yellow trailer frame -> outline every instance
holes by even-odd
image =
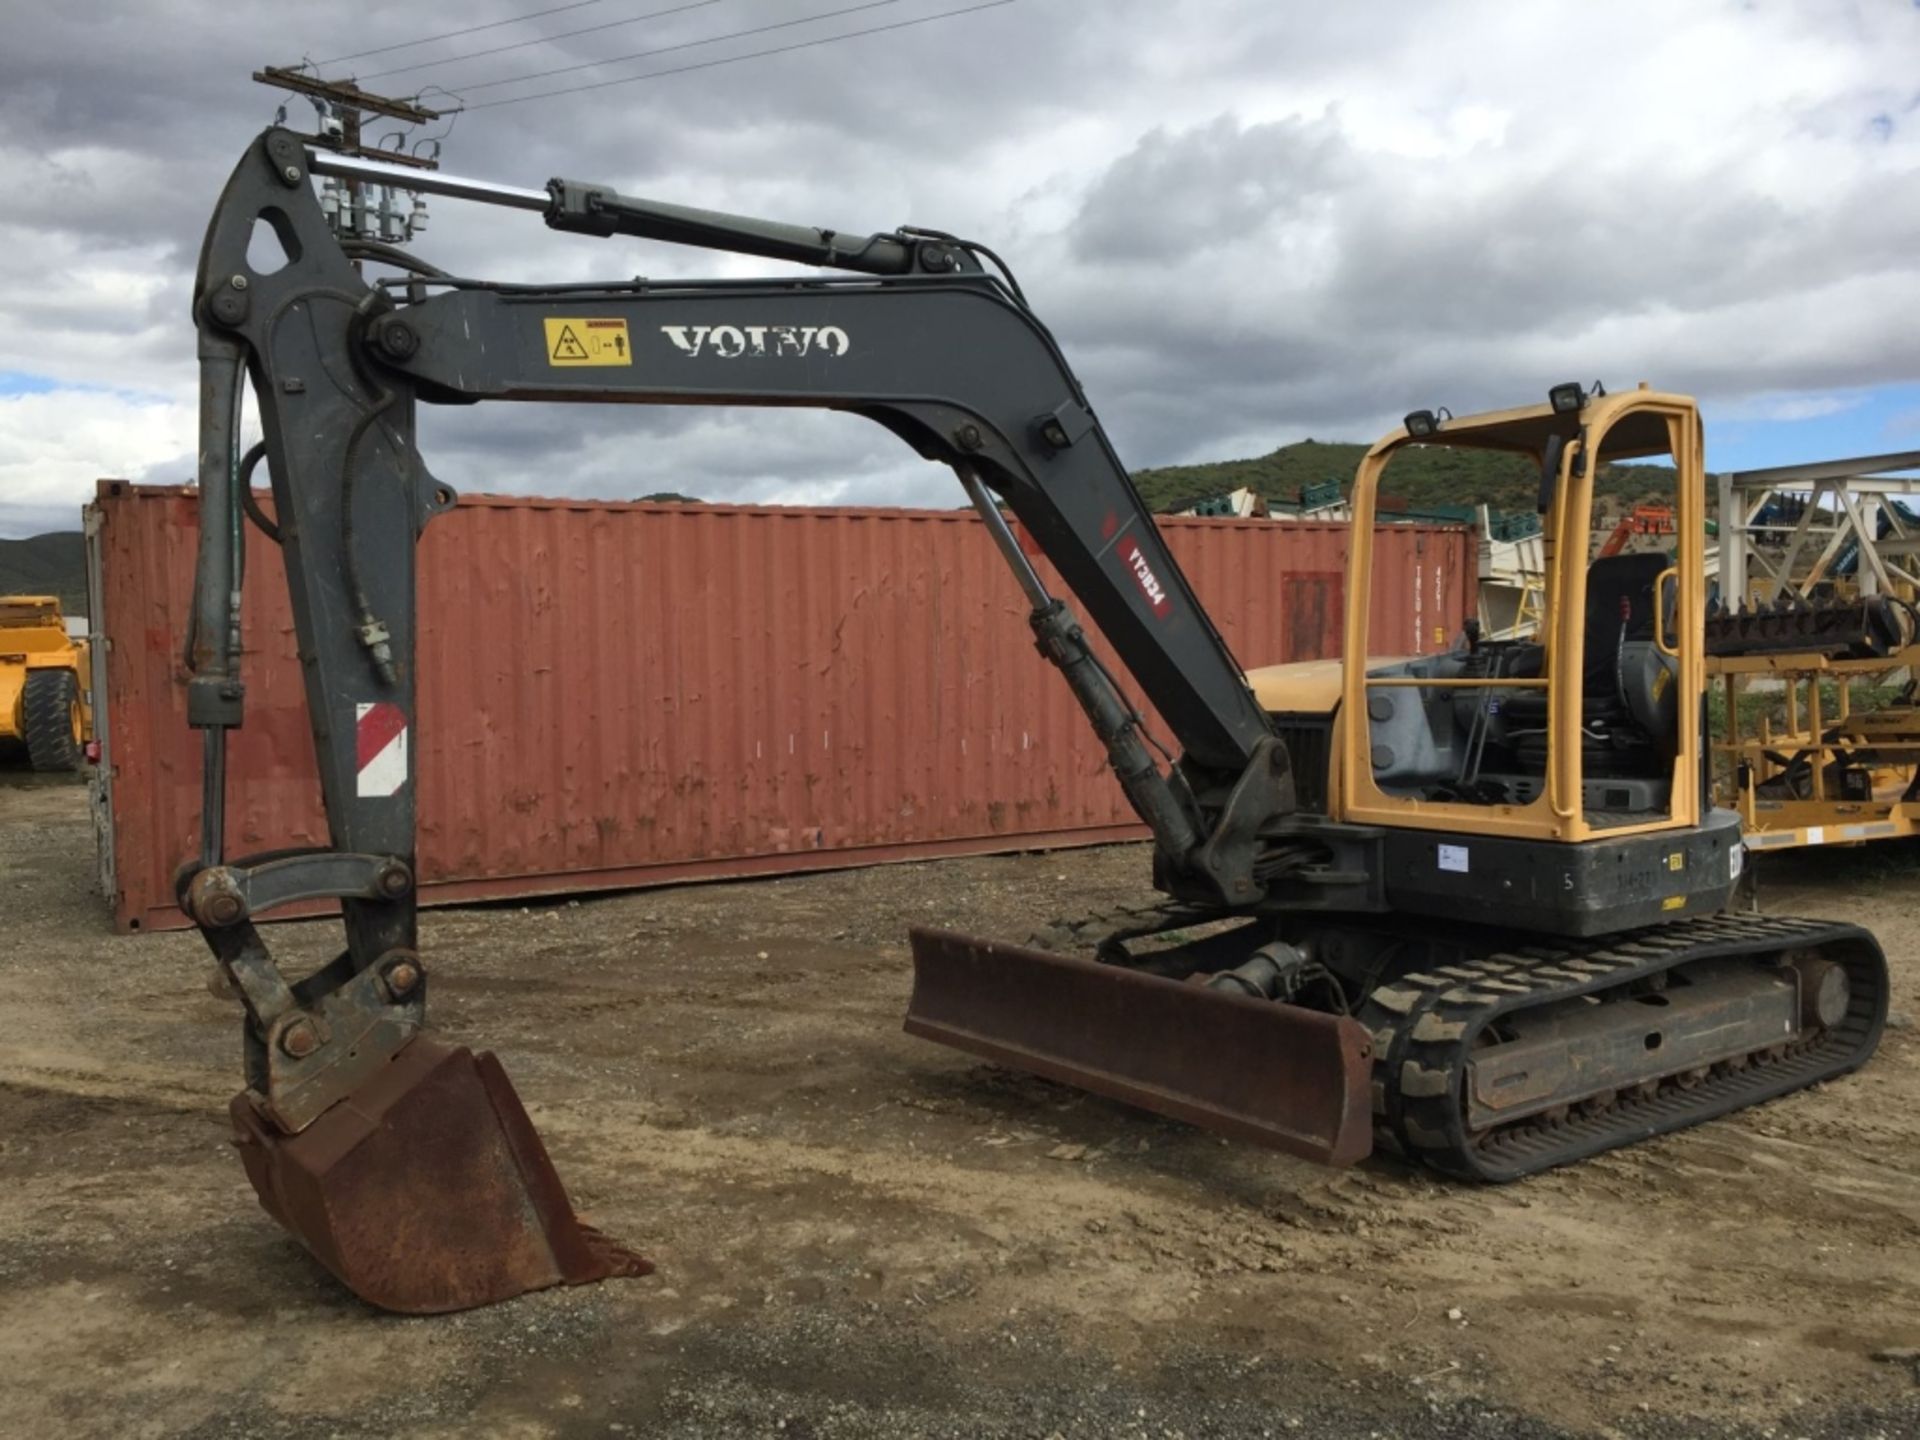
[[[1812,652],[1707,658],[1708,681],[1720,687],[1725,709],[1720,734],[1711,742],[1717,802],[1740,812],[1747,848],[1756,851],[1895,839],[1920,833],[1920,705],[1909,701],[1863,708],[1853,704],[1852,684],[1859,679],[1877,679],[1920,667],[1920,645],[1883,657],[1843,660]],[[1785,716],[1778,726],[1770,712],[1745,722],[1740,701],[1755,679],[1779,681]],[[1831,770],[1837,762],[1856,763],[1862,751],[1871,751],[1868,796],[1834,794]],[[1785,777],[1789,765],[1805,767],[1805,796],[1767,795],[1766,786]],[[1830,715],[1822,684],[1837,681]]]

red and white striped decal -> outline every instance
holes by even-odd
[[[406,716],[399,707],[388,702],[357,703],[357,795],[364,798],[395,795],[406,781],[408,769],[408,737]]]

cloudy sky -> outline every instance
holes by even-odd
[[[1371,439],[1408,408],[1445,404],[1457,412],[1532,399],[1560,379],[1647,380],[1703,398],[1714,469],[1920,447],[1920,10],[1917,0],[1730,0],[1405,4],[1284,0],[1021,0],[885,31],[977,0],[423,0],[402,4],[0,2],[0,537],[73,527],[98,475],[176,482],[192,473],[194,353],[188,294],[200,230],[227,171],[281,98],[249,81],[257,65],[313,62],[387,93],[466,97],[442,151],[446,170],[532,187],[559,173],[638,194],[854,231],[916,223],[970,234],[1002,251],[1063,343],[1130,466],[1252,455],[1297,438]],[[957,504],[953,482],[862,421],[835,415],[497,406],[428,415],[422,444],[436,473],[462,488],[626,497],[667,488],[730,501]],[[747,272],[748,264],[640,242],[555,236],[526,215],[438,200],[418,251],[456,272],[522,280]],[[310,126],[307,102],[288,100],[290,122]]]

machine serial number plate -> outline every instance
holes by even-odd
[[[1437,847],[1438,855],[1438,868],[1443,871],[1462,873],[1469,873],[1469,851],[1467,846],[1441,844]]]

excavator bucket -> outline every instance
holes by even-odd
[[[1080,959],[928,929],[913,930],[914,985],[905,1028],[911,1034],[1234,1137],[1333,1165],[1362,1160],[1371,1150],[1371,1036],[1351,1019]]]
[[[352,1291],[370,1304],[401,1313],[440,1313],[482,1306],[539,1288],[651,1273],[653,1264],[580,1222],[532,1124],[496,1057],[416,1037],[378,1076],[297,1134],[285,1135],[260,1116],[244,1092],[229,1107],[245,1168],[264,1208]]]

